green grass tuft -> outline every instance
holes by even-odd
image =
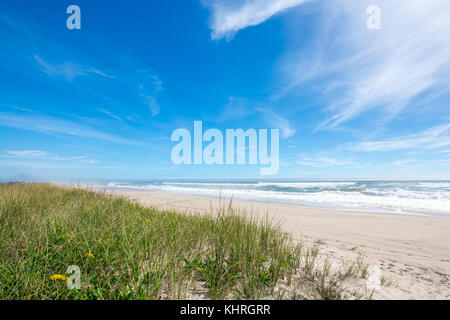
[[[267,220],[261,221],[243,217],[229,207],[211,215],[186,215],[144,207],[122,198],[78,188],[65,188],[47,184],[12,184],[0,186],[0,299],[181,299],[186,298],[235,299],[260,299],[278,294],[277,285],[281,280],[288,283],[302,270],[311,277],[316,274],[314,270],[314,261],[317,252],[307,252],[304,265],[301,245],[293,243],[291,238]],[[65,275],[69,265],[77,265],[81,271],[81,290],[68,289],[64,280],[50,280],[51,275]],[[332,298],[332,294],[327,290],[325,298]]]

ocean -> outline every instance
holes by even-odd
[[[173,181],[159,181],[133,182],[111,182],[104,185],[109,190],[149,191],[156,192],[178,193],[227,199],[232,198],[242,200],[261,201],[309,207],[404,214],[424,215],[450,218],[450,181]]]

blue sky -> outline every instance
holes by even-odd
[[[17,0],[0,3],[0,180],[51,181],[100,181],[179,178],[244,179],[260,178],[260,166],[238,165],[173,165],[169,154],[175,143],[170,140],[171,133],[178,128],[192,129],[194,120],[203,120],[203,128],[280,128],[280,167],[278,175],[270,178],[289,179],[450,179],[450,69],[450,3],[446,0],[425,1],[349,0],[231,0],[154,1],[46,0],[35,2]],[[381,30],[370,30],[366,28],[367,6],[377,4],[381,10]],[[66,8],[74,3],[81,8],[81,30],[68,30]]]

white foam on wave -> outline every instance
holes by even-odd
[[[342,209],[380,211],[385,212],[420,214],[450,217],[450,191],[439,189],[438,185],[433,183],[429,186],[425,186],[418,183],[398,186],[393,182],[372,184],[370,188],[364,188],[365,184],[354,182],[265,182],[243,183],[162,182],[164,183],[133,184],[129,183],[108,183],[108,187],[118,189],[143,190],[176,193],[182,193],[194,195],[252,200],[287,203],[303,206]],[[277,190],[261,190],[260,186],[273,186],[281,188],[298,188],[301,192]],[[358,191],[349,191],[345,188],[358,184]],[[302,192],[303,189],[318,188],[319,192]]]
[[[259,182],[258,185],[261,186],[273,186],[287,188],[285,187],[296,188],[336,188],[346,186],[351,186],[356,184],[356,182]]]

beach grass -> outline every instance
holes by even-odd
[[[318,266],[314,261],[317,252],[292,241],[291,237],[269,220],[257,220],[238,213],[230,206],[218,209],[212,214],[183,214],[144,207],[121,197],[75,187],[64,187],[47,184],[19,184],[0,184],[0,299],[244,299],[285,298],[289,287],[301,288],[302,293],[294,296],[333,299],[343,298],[340,278],[333,275],[323,266]],[[81,289],[71,289],[67,288],[67,270],[70,265],[80,269]]]

